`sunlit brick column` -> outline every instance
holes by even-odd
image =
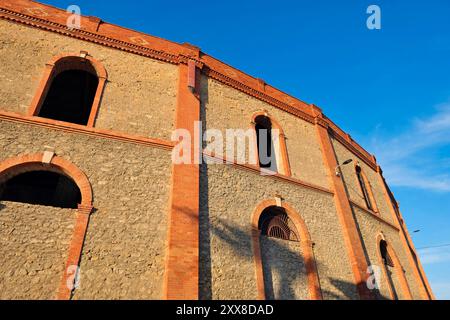
[[[419,284],[420,292],[422,299],[427,300],[434,299],[432,291],[421,265],[413,244],[411,240],[406,227],[404,224],[399,211],[397,215],[395,208],[398,204],[394,203],[395,200],[390,197],[388,188],[384,179],[381,167],[377,165],[377,170],[378,174],[383,190],[386,201],[390,209],[394,223],[399,229],[400,237],[403,247],[408,258],[409,263],[414,273],[414,277]],[[416,256],[417,261],[415,261],[413,255],[413,251]]]
[[[168,236],[166,254],[166,265],[164,283],[164,298],[172,300],[185,299],[198,299],[199,283],[199,171],[199,165],[195,163],[194,158],[201,152],[191,140],[191,164],[185,164],[173,165]],[[191,59],[187,64],[179,64],[179,78],[178,101],[176,113],[176,128],[188,129],[193,140],[195,135],[195,122],[200,120],[200,100],[197,93],[199,78],[199,70]]]
[[[364,300],[369,299],[374,299],[374,296],[368,288],[366,283],[368,276],[367,271],[368,265],[364,253],[363,245],[361,241],[345,187],[341,177],[336,176],[335,171],[338,164],[334,150],[328,132],[328,125],[323,117],[320,109],[312,104],[312,107],[315,117],[316,128],[321,147],[324,163],[327,168],[330,182],[330,187],[334,192],[334,198],[339,221],[342,227],[344,240],[349,258],[351,263],[354,279],[360,298]]]
[[[74,229],[69,249],[69,252],[64,272],[58,292],[57,299],[60,300],[69,300],[72,294],[80,261],[82,250],[91,212],[94,207],[87,205],[79,205]]]

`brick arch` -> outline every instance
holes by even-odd
[[[86,71],[96,75],[99,80],[87,126],[92,128],[94,125],[108,76],[106,69],[101,62],[95,59],[86,52],[82,52],[80,53],[63,53],[53,57],[50,60],[45,66],[44,72],[31,104],[28,111],[28,116],[38,116],[43,103],[51,86],[53,79],[60,73],[65,70],[76,69]],[[88,61],[90,64],[82,63]]]
[[[286,137],[282,128],[278,121],[271,116],[267,111],[258,111],[253,114],[251,120],[252,127],[255,134],[255,144],[257,143],[256,134],[255,121],[258,116],[263,116],[268,118],[272,124],[272,128],[277,129],[279,132],[278,143],[279,150],[275,150],[277,157],[277,162],[280,161],[281,163],[282,172],[279,172],[287,176],[291,176],[291,172],[288,154],[286,144]],[[256,165],[259,166],[258,154],[257,153]],[[255,150],[258,150],[257,145]]]
[[[386,268],[384,265],[382,256],[381,255],[381,241],[385,241],[387,245],[388,254],[393,260],[394,266],[394,270],[399,280],[402,292],[404,297],[409,300],[412,300],[411,292],[406,278],[404,273],[403,268],[397,255],[389,242],[381,231],[376,237],[377,249],[377,253],[379,261],[382,267],[382,270],[386,280],[391,298],[392,299],[394,298],[392,285],[387,280],[388,275]]]
[[[305,222],[293,207],[283,200],[280,207],[275,199],[273,200],[265,200],[258,205],[256,207],[253,212],[251,224],[252,226],[252,238],[253,252],[256,269],[256,274],[258,293],[258,298],[264,300],[265,296],[264,279],[262,262],[260,244],[260,231],[258,227],[260,217],[265,209],[273,206],[283,208],[288,216],[294,224],[297,230],[296,230],[300,238],[299,241],[301,246],[307,274],[307,279],[310,299],[315,300],[321,300],[322,296],[316,264],[313,251],[313,244],[311,240],[310,235]]]
[[[13,177],[23,173],[37,170],[50,171],[68,176],[74,181],[80,190],[81,194],[81,206],[92,206],[93,198],[93,193],[91,185],[87,177],[77,166],[61,157],[54,156],[49,164],[43,162],[44,153],[38,153],[34,154],[24,155],[8,159],[0,163],[0,184],[12,178]]]
[[[369,200],[372,206],[372,209],[368,208],[367,209],[371,210],[375,213],[379,215],[380,215],[377,202],[376,201],[371,184],[364,170],[360,164],[358,163],[354,163],[355,176],[357,180],[357,185],[361,191],[362,194],[365,199],[365,196],[358,178],[358,169],[364,182],[365,187],[368,193]]]
[[[95,70],[96,74],[99,78],[103,78],[107,79],[108,75],[106,70],[102,63],[91,56],[87,54],[86,55],[86,56],[81,57],[80,54],[68,53],[63,53],[53,57],[47,64],[47,66],[55,67],[56,66],[61,62],[66,61],[70,63],[70,61],[76,62],[78,59],[78,61],[85,60],[89,61]]]

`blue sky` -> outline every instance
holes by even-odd
[[[450,2],[446,0],[408,1],[367,1],[361,0],[339,1],[255,1],[169,1],[45,0],[43,2],[64,8],[71,4],[80,5],[83,15],[94,15],[110,22],[178,42],[188,42],[198,46],[205,52],[307,102],[320,106],[326,114],[371,152],[375,153],[396,196],[410,231],[422,230],[412,235],[417,248],[450,243]],[[438,298],[450,300],[450,246],[419,250],[428,277]],[[372,4],[380,5],[382,24],[381,30],[366,29],[366,8]]]

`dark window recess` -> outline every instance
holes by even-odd
[[[264,210],[260,218],[259,225],[259,229],[261,230],[261,234],[269,237],[298,242],[299,238],[295,230],[292,222],[289,218],[284,209],[276,207],[271,207]]]
[[[0,200],[6,201],[26,203],[31,204],[76,209],[81,201],[81,194],[77,185],[69,178],[63,175],[57,173],[46,171],[32,171],[15,176],[0,186]]]
[[[356,167],[356,171],[358,179],[363,195],[366,205],[368,209],[373,210],[373,206],[371,202],[369,193],[363,176],[360,167]]]
[[[269,118],[264,116],[258,116],[255,120],[255,125],[257,140],[258,152],[259,164],[261,168],[269,168],[275,171],[276,166],[274,157],[272,135],[271,131],[273,127]]]
[[[398,300],[399,298],[396,290],[394,281],[393,280],[393,276],[391,268],[393,268],[394,264],[392,259],[389,254],[388,249],[388,245],[386,241],[382,240],[380,243],[380,251],[381,255],[387,275],[387,280],[392,290],[393,298],[394,300]]]
[[[387,244],[384,240],[380,242],[380,249],[382,258],[385,265],[392,267],[394,267],[394,265],[393,261],[388,252]]]
[[[99,81],[96,76],[86,71],[78,70],[68,70],[60,73],[54,78],[38,115],[41,117],[68,122],[81,125],[87,125]]]

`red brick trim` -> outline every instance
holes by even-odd
[[[392,201],[391,197],[389,196],[386,184],[384,180],[381,168],[378,165],[378,170],[377,170],[380,183],[382,186],[383,192],[385,199],[388,204],[393,220],[397,227],[401,241],[410,265],[413,271],[415,280],[419,284],[420,292],[422,299],[428,300],[433,298],[432,291],[425,274],[421,267],[419,258],[417,254],[414,249],[414,246],[409,236],[407,229],[400,220],[402,219],[397,215],[394,207],[395,205]],[[417,264],[414,260],[413,253],[416,256]]]
[[[308,113],[307,108],[307,104],[280,91],[274,88],[267,90],[270,87],[266,84],[264,92],[260,92],[260,85],[258,80],[234,68],[227,66],[223,63],[211,57],[205,55],[202,58],[205,62],[204,74],[212,79],[238,90],[246,94],[296,116],[308,122],[313,123],[314,120],[311,114]]]
[[[364,193],[361,186],[358,178],[357,173],[358,168],[360,169],[360,173],[362,177],[367,190],[369,194],[369,200],[373,206],[373,210],[372,210],[367,207],[365,208],[368,210],[378,215],[380,215],[377,203],[375,198],[373,192],[372,186],[363,169],[358,163],[354,163],[354,176],[356,180],[357,185],[360,191],[363,198],[364,198]]]
[[[76,183],[80,190],[82,199],[81,205],[86,206],[92,206],[93,194],[91,185],[85,174],[72,163],[60,157],[56,156],[53,157],[50,164],[43,164],[42,161],[44,154],[42,153],[38,153],[36,154],[29,154],[7,159],[0,163],[0,183],[6,181],[19,174],[26,172],[38,170],[51,171],[66,175],[72,179]]]
[[[200,177],[200,167],[195,160],[201,153],[201,143],[196,147],[194,142],[191,147],[191,164],[174,164],[172,168],[172,179],[168,233],[166,251],[166,263],[164,281],[163,298],[171,300],[196,300],[199,296],[199,199]],[[179,64],[179,77],[178,100],[176,114],[176,128],[189,130],[191,137],[195,137],[195,125],[200,119],[200,101],[197,94],[192,93],[188,86],[188,65]],[[196,86],[194,93],[199,88],[200,70],[196,70]]]
[[[338,165],[334,149],[330,139],[327,122],[323,120],[323,116],[319,108],[312,106],[312,110],[316,113],[316,129],[322,152],[324,164],[328,169],[328,176],[331,190],[334,190],[334,197],[336,208],[338,218],[342,227],[343,236],[354,277],[354,282],[361,299],[374,299],[373,295],[367,287],[367,280],[368,276],[367,272],[368,264],[364,252],[362,241],[359,235],[355,219],[354,218],[348,195],[341,177],[336,176],[335,169]]]
[[[86,69],[87,65],[81,62],[88,61],[95,70],[99,81],[93,103],[91,107],[91,111],[87,125],[87,127],[93,127],[98,111],[105,85],[108,77],[107,72],[103,65],[92,57],[87,55],[80,57],[80,54],[64,53],[52,58],[45,66],[44,73],[28,111],[28,116],[38,116],[41,107],[44,102],[53,80],[59,73],[69,68],[78,69]]]
[[[88,127],[61,121],[37,117],[26,116],[12,112],[0,111],[0,120],[27,124],[46,128],[54,130],[59,130],[61,131],[98,137],[126,142],[169,150],[173,148],[175,144],[171,141],[158,139],[149,138],[127,134],[119,132]]]
[[[422,276],[423,282],[422,282],[426,288],[428,293],[427,296],[429,300],[436,300],[436,298],[434,294],[430,284],[423,268],[421,262],[408,231],[404,222],[403,221],[402,215],[400,211],[399,212],[399,218],[401,229],[403,232],[405,236],[407,244],[409,244],[411,249],[411,252],[414,253],[417,259],[417,268],[420,275],[418,274],[419,277]]]
[[[401,231],[400,230],[395,224],[393,224],[379,215],[379,214],[366,208],[351,200],[350,201],[351,205],[359,209],[373,218],[379,221],[393,229],[397,231]]]
[[[394,260],[394,269],[400,283],[402,292],[404,297],[408,300],[412,300],[412,297],[410,289],[404,273],[404,271],[399,259],[389,242],[385,239],[384,235],[380,232],[376,237],[377,245],[377,253],[380,265],[382,266],[383,273],[386,279],[386,282],[392,299],[394,299],[393,289],[390,284],[388,280],[388,276],[386,268],[381,255],[380,245],[382,240],[386,241],[389,256]]]
[[[10,179],[15,176],[23,173],[37,170],[50,171],[65,175],[71,178],[77,185],[81,193],[81,203],[78,207],[77,217],[69,249],[65,270],[58,290],[57,299],[65,300],[70,299],[72,290],[68,286],[71,276],[68,272],[68,268],[74,266],[78,266],[89,219],[89,215],[93,207],[92,203],[93,199],[93,194],[91,185],[86,175],[77,167],[72,163],[58,156],[54,156],[48,164],[43,162],[44,153],[38,153],[36,154],[29,154],[7,159],[0,163],[0,184]]]
[[[273,128],[278,129],[279,133],[278,142],[279,140],[279,147],[278,145],[279,150],[275,150],[277,158],[276,160],[281,162],[282,171],[279,173],[285,176],[291,176],[291,171],[288,154],[286,146],[285,135],[283,130],[279,122],[274,119],[268,112],[264,111],[260,111],[253,114],[251,124],[252,122],[252,128],[255,132],[256,137],[256,131],[255,126],[256,118],[259,116],[264,116],[270,119]],[[256,163],[259,167],[259,158]],[[257,139],[255,139],[255,143],[257,143]],[[258,150],[258,148],[255,149]]]
[[[291,184],[309,189],[329,195],[333,195],[334,194],[332,190],[300,180],[296,178],[290,177],[278,173],[276,174],[265,175],[266,178],[286,182]],[[214,154],[208,153],[204,151],[203,154],[204,158],[207,158],[224,164],[231,165],[239,169],[244,170],[251,172],[255,174],[261,175],[261,169],[257,166],[253,165],[241,164],[236,163],[233,159],[229,159],[225,157],[220,157]]]
[[[91,212],[93,208],[92,206],[84,206],[80,205],[78,208],[77,216],[71,242],[69,246],[68,257],[66,262],[65,269],[60,284],[57,295],[57,300],[67,300],[71,299],[76,279],[76,272],[73,267],[79,268],[82,251]]]
[[[313,251],[313,244],[311,240],[309,232],[305,223],[301,217],[292,206],[282,200],[282,208],[284,208],[287,214],[294,224],[300,236],[300,241],[307,274],[309,295],[311,300],[322,300],[322,294],[317,269]],[[258,299],[263,300],[265,299],[264,279],[262,262],[260,244],[260,231],[258,227],[258,223],[263,210],[272,206],[277,206],[276,199],[273,200],[265,200],[255,207],[252,216],[252,244],[255,267],[258,295]]]
[[[201,56],[199,49],[190,45],[183,45],[103,22],[99,25],[98,21],[92,21],[92,17],[81,17],[83,29],[79,30],[69,30],[65,25],[68,14],[63,10],[27,0],[3,0],[0,4],[0,18],[14,22],[86,41],[173,64],[187,64],[188,58],[194,59],[198,68],[203,68],[203,73],[211,78],[294,115],[311,123],[315,123],[314,115],[306,103],[287,94],[267,84],[261,87],[261,80],[250,76],[212,57],[202,53]],[[375,170],[376,166],[376,159],[365,150],[329,119],[324,116],[323,121],[327,123],[333,135],[353,153]],[[35,8],[48,14],[44,16],[36,14],[29,8]]]
[[[376,170],[377,165],[375,157],[368,152],[352,139],[352,137],[341,129],[333,122],[329,118],[322,114],[323,121],[327,122],[327,125],[330,135],[337,140],[342,144],[351,152],[356,156],[363,161],[370,167],[374,170]]]

